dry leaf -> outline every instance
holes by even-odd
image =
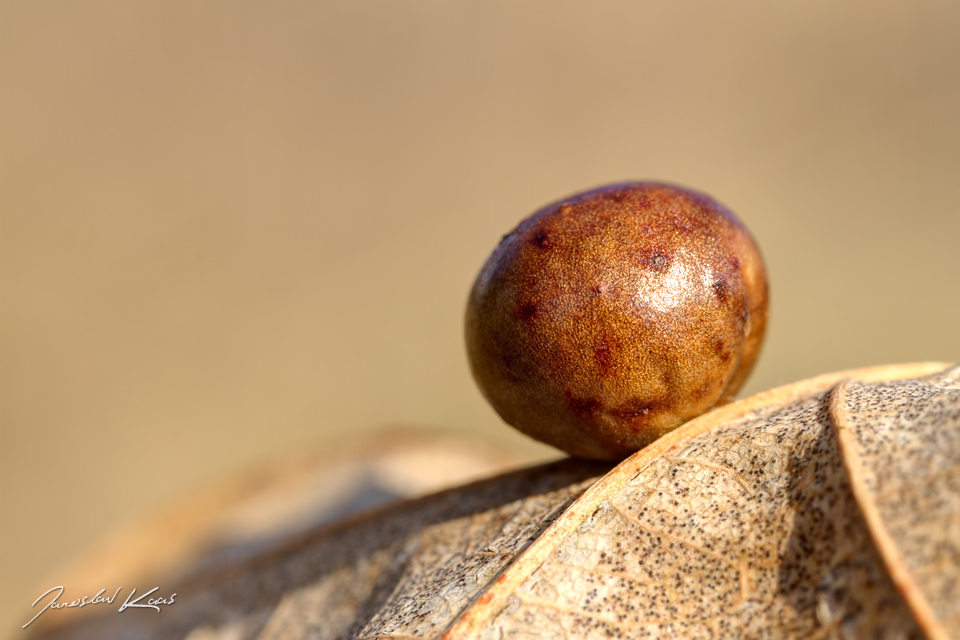
[[[893,579],[929,638],[960,638],[960,464],[960,381],[955,374],[928,380],[883,385],[843,384],[832,394],[830,409],[854,495],[875,543]]]
[[[169,585],[171,576],[229,563],[258,554],[295,535],[383,505],[422,496],[530,464],[530,455],[507,449],[500,443],[465,433],[455,434],[424,429],[388,428],[329,442],[264,461],[195,491],[145,517],[119,527],[38,583],[32,594],[40,594],[53,585],[66,585],[61,603],[85,595],[94,596],[102,587],[111,593],[119,586],[125,587],[123,599],[134,585],[156,584]],[[29,629],[35,633],[50,625],[74,623],[77,618],[101,612],[102,607],[86,607],[42,615]],[[31,609],[24,608],[24,621],[35,615],[44,602]]]
[[[835,374],[784,387],[714,410],[655,442],[598,479],[606,468],[574,459],[512,473],[299,534],[254,557],[176,577],[177,603],[158,616],[152,612],[109,612],[46,632],[46,637],[93,638],[287,639],[530,638],[662,638],[773,637],[852,638],[959,637],[960,509],[960,368],[936,374],[944,365],[913,365]]]

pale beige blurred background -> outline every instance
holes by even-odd
[[[535,208],[571,192],[618,179],[654,178],[696,187],[727,203],[749,225],[767,257],[772,286],[772,325],[747,393],[841,368],[920,360],[960,361],[958,274],[960,269],[960,4],[951,1],[815,2],[389,2],[6,1],[0,2],[0,275],[2,282],[0,377],[0,637],[24,624],[42,578],[106,530],[257,460],[390,425],[425,426],[488,435],[536,459],[554,455],[502,426],[470,380],[462,345],[461,315],[471,280],[502,234]]]

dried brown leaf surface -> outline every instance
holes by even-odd
[[[259,552],[294,535],[383,504],[418,497],[512,470],[527,462],[527,457],[491,442],[464,434],[455,436],[426,430],[405,428],[385,430],[284,455],[226,477],[212,485],[195,491],[146,517],[120,527],[44,579],[37,594],[54,584],[68,585],[64,600],[71,594],[93,594],[105,585],[144,584],[160,575],[233,562]],[[50,615],[37,620],[41,624],[55,622]],[[95,609],[77,609],[73,615],[92,613]]]
[[[290,536],[266,552],[231,563],[196,569],[171,579],[179,598],[161,614],[111,611],[44,632],[45,637],[96,638],[284,639],[535,638],[892,638],[957,637],[960,546],[960,370],[936,365],[911,365],[833,374],[777,389],[717,409],[672,432],[614,468],[570,460],[511,473]]]
[[[870,385],[852,382],[841,385],[832,395],[830,407],[853,492],[877,546],[892,576],[929,638],[960,638],[960,448],[960,375],[944,375],[929,380]]]

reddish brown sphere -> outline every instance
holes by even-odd
[[[531,215],[501,241],[480,272],[470,295],[466,316],[466,341],[473,374],[483,393],[505,421],[530,436],[578,457],[620,460],[678,425],[735,396],[755,362],[765,329],[768,297],[765,269],[759,250],[743,225],[723,205],[696,191],[658,183],[628,183],[606,186],[553,203]]]

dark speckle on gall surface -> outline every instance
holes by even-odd
[[[601,404],[599,400],[592,398],[574,398],[568,396],[567,403],[572,410],[578,413],[592,413],[599,409]]]
[[[613,357],[611,352],[611,348],[606,339],[602,339],[595,348],[594,353],[594,357],[601,376],[609,376],[613,371]]]
[[[728,295],[727,286],[723,278],[718,277],[711,286],[714,294],[721,306],[727,302]]]
[[[549,233],[544,230],[539,230],[534,235],[531,241],[534,245],[541,249],[546,250],[551,248],[551,239]]]
[[[714,385],[708,382],[699,387],[694,393],[694,397],[698,398],[702,398],[707,396],[713,388]]]
[[[716,353],[722,362],[726,362],[730,360],[731,354],[726,350],[726,346],[722,340],[716,340],[714,344],[714,349]]]
[[[627,199],[628,195],[625,191],[618,190],[614,190],[603,194],[603,198],[610,201],[617,203],[623,203]]]
[[[536,303],[530,302],[522,305],[518,310],[517,314],[520,319],[524,321],[530,321],[538,314],[538,308]]]
[[[639,255],[639,262],[642,268],[648,269],[657,272],[663,272],[669,269],[672,261],[668,252],[662,249],[655,249],[651,251],[643,252]]]
[[[664,271],[668,269],[670,262],[670,258],[666,253],[656,252],[651,257],[651,268],[656,271]]]

